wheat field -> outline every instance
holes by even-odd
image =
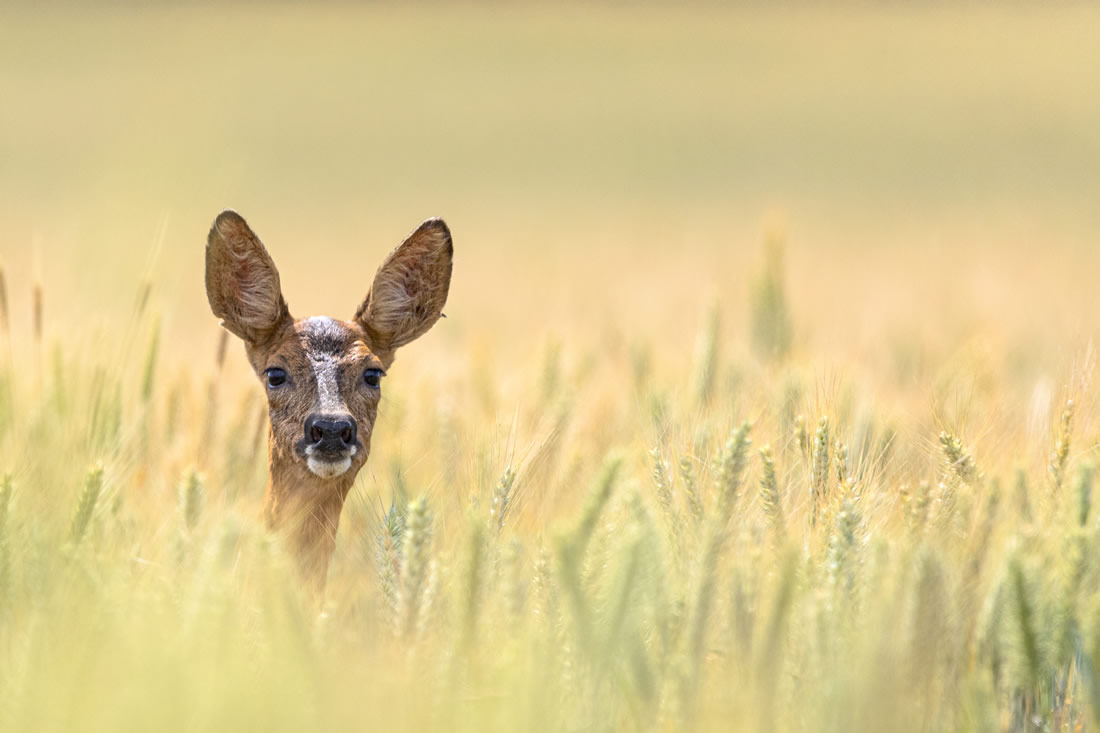
[[[449,731],[1080,731],[1100,726],[1100,512],[1092,506],[1100,430],[1095,343],[1100,331],[1100,46],[1100,11],[1083,4],[783,5],[477,5],[115,4],[44,7],[14,3],[0,13],[0,731],[444,730]],[[454,279],[445,319],[399,355],[386,380],[371,455],[345,506],[324,601],[310,598],[258,511],[266,479],[266,402],[239,342],[220,331],[203,294],[203,242],[214,215],[230,206],[246,214],[278,264],[292,313],[350,317],[385,254],[423,218],[443,215],[455,236]]]

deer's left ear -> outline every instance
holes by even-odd
[[[441,219],[429,219],[423,223],[397,248],[389,255],[378,270],[369,293],[356,312],[355,318],[366,330],[372,341],[372,347],[379,351],[392,351],[412,341],[427,332],[440,317],[448,295],[452,271],[453,245],[449,229]]]
[[[222,320],[222,325],[252,346],[263,343],[274,334],[292,322],[281,289],[279,275],[274,263],[259,239],[241,216],[234,211],[226,210],[217,217],[208,235],[205,279],[208,298],[213,313]]]

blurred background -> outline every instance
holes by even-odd
[[[386,730],[1076,730],[1100,709],[1100,529],[1091,500],[1100,436],[1095,349],[1100,329],[1100,4],[1064,2],[619,3],[0,3],[0,670],[0,730],[341,730],[373,725]],[[225,207],[240,210],[269,247],[293,315],[352,316],[384,256],[425,217],[444,216],[455,236],[455,269],[445,320],[400,352],[386,382],[369,461],[344,507],[323,615],[296,604],[279,547],[257,524],[266,467],[267,404],[236,338],[225,342],[204,294],[203,251],[210,222]]]
[[[445,341],[481,341],[493,360],[527,352],[547,338],[570,341],[578,321],[608,325],[585,333],[598,343],[612,330],[647,338],[661,333],[671,359],[688,348],[708,302],[743,309],[749,272],[761,262],[761,241],[770,230],[785,238],[795,320],[804,347],[850,359],[879,348],[886,325],[958,342],[1012,310],[1018,326],[1037,334],[1097,306],[1091,284],[1100,213],[1100,9],[1089,5],[844,3],[839,7],[690,4],[331,4],[6,5],[0,23],[0,240],[17,326],[29,323],[31,281],[44,283],[46,332],[71,341],[114,328],[147,278],[164,319],[168,354],[212,353],[218,333],[202,287],[202,250],[208,225],[223,207],[240,210],[264,239],[283,272],[284,287],[294,315],[352,313],[383,255],[423,218],[443,215],[454,231],[458,255]],[[732,341],[744,340],[747,322],[728,320]]]

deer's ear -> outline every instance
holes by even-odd
[[[369,293],[354,316],[371,338],[373,348],[380,351],[392,351],[423,335],[440,317],[448,295],[452,269],[453,245],[449,229],[441,219],[429,219],[423,223],[389,255],[378,270]]]
[[[279,275],[273,261],[261,242],[242,217],[234,211],[226,210],[216,217],[208,236],[205,263],[205,281],[208,299],[213,313],[221,319],[223,327],[252,345],[263,343],[291,321],[287,305],[282,295]]]

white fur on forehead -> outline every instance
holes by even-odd
[[[422,223],[384,262],[377,272],[369,294],[355,316],[376,341],[379,348],[392,350],[410,342],[427,331],[440,317],[448,295],[452,266],[453,247],[450,233],[443,220],[433,219]]]

